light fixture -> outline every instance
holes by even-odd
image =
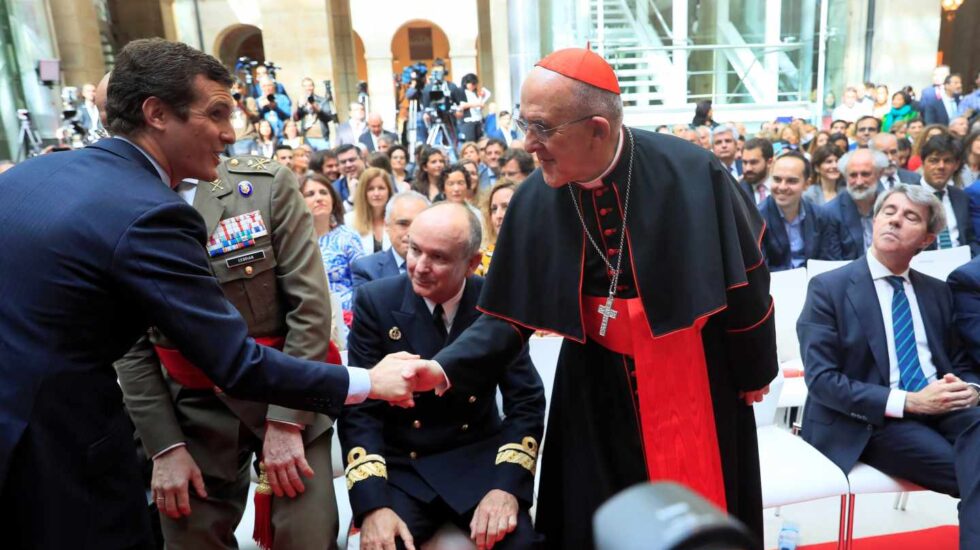
[[[948,21],[952,21],[956,17],[956,12],[963,4],[964,0],[940,0],[941,7]]]

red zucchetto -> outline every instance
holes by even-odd
[[[567,77],[616,94],[621,94],[617,78],[612,68],[602,57],[588,49],[578,48],[566,48],[554,52],[539,61],[536,65],[563,75]]]

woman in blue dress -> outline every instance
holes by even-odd
[[[314,224],[328,282],[330,292],[337,296],[343,310],[345,323],[349,326],[351,318],[353,280],[350,265],[352,261],[365,255],[358,234],[343,224],[344,211],[342,202],[337,192],[328,180],[320,174],[312,174],[303,180],[300,189],[314,218]]]

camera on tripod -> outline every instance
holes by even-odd
[[[236,61],[235,70],[236,73],[244,73],[245,77],[245,84],[250,88],[253,84],[253,69],[260,63],[246,56],[242,56]]]

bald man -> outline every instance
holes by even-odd
[[[394,549],[397,538],[401,548],[419,547],[447,521],[464,529],[479,548],[531,549],[536,538],[528,511],[532,504],[537,452],[542,432],[545,401],[542,384],[525,347],[511,362],[498,366],[489,358],[479,364],[472,380],[460,379],[443,395],[420,397],[414,409],[369,406],[348,410],[340,423],[340,438],[346,458],[346,475],[356,525],[361,529],[361,550]],[[454,340],[480,316],[475,306],[484,280],[471,274],[480,261],[481,224],[476,215],[462,205],[442,202],[418,214],[408,230],[407,274],[370,281],[357,289],[349,349],[351,361],[357,364],[392,351],[410,350],[428,359]],[[499,386],[505,417],[502,421],[495,397]]]
[[[383,118],[377,113],[370,113],[367,118],[367,131],[359,135],[358,141],[366,147],[368,152],[372,153],[380,150],[381,146],[378,141],[384,138],[390,139],[394,143],[398,143],[397,135],[393,132],[383,129]]]
[[[479,306],[484,315],[435,358],[453,385],[474,384],[513,361],[536,329],[565,336],[553,391],[535,526],[545,535],[547,548],[591,548],[593,514],[604,501],[630,485],[651,480],[672,480],[687,486],[738,517],[761,537],[761,494],[755,424],[751,404],[761,399],[777,370],[769,275],[758,245],[764,225],[758,212],[714,154],[680,139],[624,126],[619,84],[609,64],[591,51],[572,48],[550,54],[528,73],[521,90],[521,116],[516,122],[526,135],[525,150],[537,156],[541,166],[520,187],[511,200]]]

